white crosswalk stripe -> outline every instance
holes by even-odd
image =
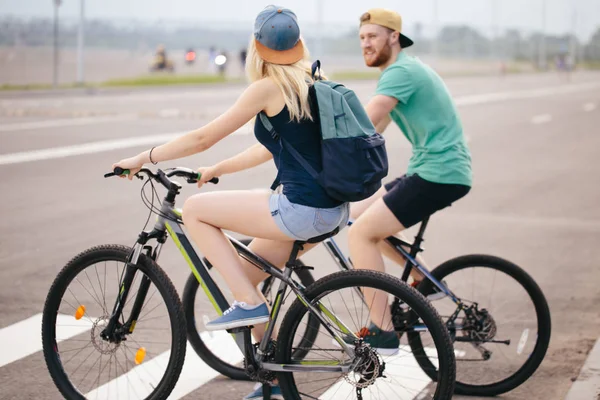
[[[13,362],[42,350],[42,346],[40,330],[42,322],[42,315],[41,313],[7,327],[0,329],[0,368]],[[56,334],[57,342],[65,340],[91,329],[92,324],[86,317],[78,320],[71,316],[59,314],[57,317],[57,330]]]
[[[386,368],[388,378],[384,378],[369,390],[363,392],[363,399],[379,398],[412,399],[427,391],[430,380],[422,371],[410,353],[410,348],[403,345],[399,354],[385,358]],[[152,391],[158,377],[162,376],[169,360],[170,352],[166,351],[87,393],[85,398],[92,399],[122,398],[135,399],[143,399]],[[4,328],[0,330],[0,369],[42,350],[40,330],[42,321],[42,314],[37,314],[31,317]],[[200,388],[219,374],[200,359],[188,343],[183,369],[176,385],[168,400],[178,400]],[[233,365],[241,363],[243,357],[231,335],[223,331],[201,333],[202,340],[219,358]],[[78,321],[72,316],[59,314],[57,318],[57,341],[60,342],[90,331],[93,322],[87,316]],[[341,379],[318,398],[330,400],[351,396],[356,389]],[[398,397],[401,391],[407,393],[402,397]]]

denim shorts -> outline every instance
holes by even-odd
[[[345,203],[337,207],[331,208],[315,208],[290,202],[284,194],[272,194],[269,200],[270,211],[276,223],[283,233],[295,240],[305,241],[311,238],[319,236],[333,231],[336,227],[340,227],[340,231],[347,224],[349,217],[349,203]]]

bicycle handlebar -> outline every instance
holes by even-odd
[[[156,174],[146,168],[141,169],[136,176],[141,173],[145,173],[148,177],[161,183],[166,188],[170,190],[175,182],[171,181],[168,177],[177,176],[186,178],[187,183],[194,184],[192,183],[197,183],[201,176],[201,174],[188,168],[180,167],[166,173],[159,169],[158,169]],[[119,167],[115,167],[113,172],[105,174],[104,177],[107,178],[113,176],[117,176],[128,175],[131,171],[127,169],[123,169]],[[219,178],[215,177],[208,181],[216,185],[219,181]]]

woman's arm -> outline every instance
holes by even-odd
[[[258,143],[253,146],[240,153],[235,156],[220,162],[214,166],[219,176],[223,174],[229,174],[248,169],[264,163],[272,158],[272,154],[262,144]]]
[[[275,83],[268,78],[252,83],[240,96],[234,105],[222,115],[203,127],[188,133],[169,142],[153,149],[151,158],[153,162],[166,161],[181,158],[206,150],[225,137],[241,127],[265,108],[269,99],[276,95],[279,89]],[[117,166],[131,170],[130,177],[136,173],[144,164],[150,161],[150,150],[146,150],[134,157],[123,160],[113,165],[113,168]]]

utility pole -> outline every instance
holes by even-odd
[[[78,32],[78,53],[77,76],[77,83],[83,86],[84,80],[84,32],[85,14],[85,10],[84,8],[85,4],[85,0],[80,0],[80,14]]]
[[[498,56],[497,51],[497,41],[498,37],[497,32],[497,0],[491,0],[491,47],[490,51],[492,60],[497,56]]]
[[[572,62],[573,68],[576,64],[578,59],[577,44],[577,38],[576,34],[577,28],[577,11],[573,3],[572,16],[572,24],[569,47],[569,55]]]
[[[431,45],[432,53],[432,65],[437,68],[438,56],[438,28],[439,30],[438,21],[438,0],[433,0],[433,20],[432,22],[433,26],[433,30],[432,47]]]
[[[542,0],[542,26],[540,42],[539,55],[539,67],[545,71],[547,65],[546,48],[546,37],[545,39],[546,31],[546,0]]]
[[[313,58],[323,57],[323,23],[322,19],[323,13],[323,4],[324,0],[316,0],[317,13],[316,17],[317,23],[317,30],[316,53]]]
[[[58,84],[58,69],[59,57],[58,40],[59,30],[58,9],[61,4],[61,0],[54,0],[54,18],[53,41],[53,88],[56,88]]]

